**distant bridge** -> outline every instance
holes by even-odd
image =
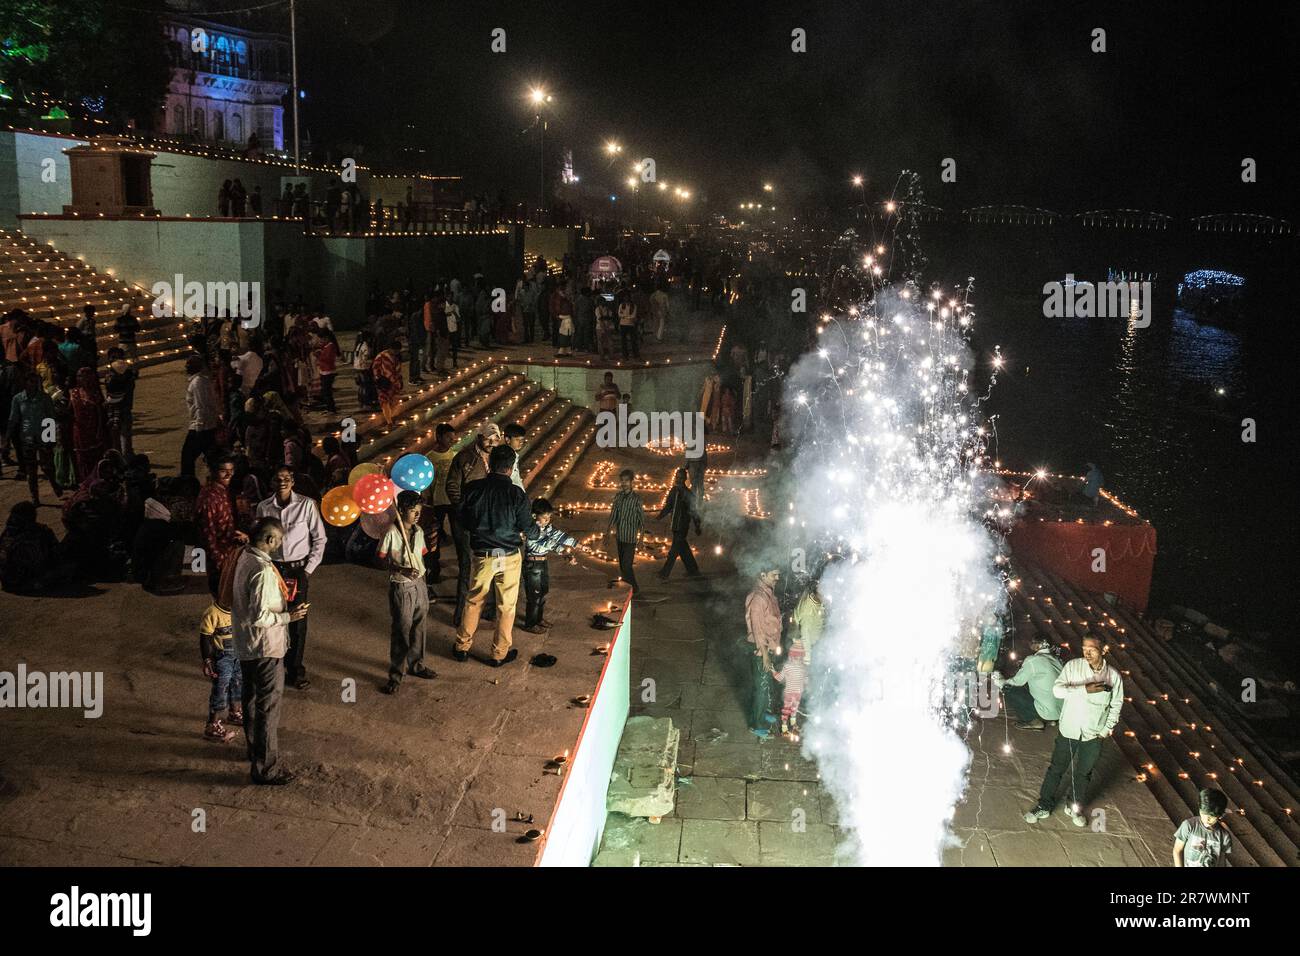
[[[993,205],[951,210],[923,203],[899,203],[894,213],[873,212],[873,233],[886,236],[900,221],[916,223],[922,249],[929,260],[928,271],[958,279],[973,275],[984,284],[1026,294],[1041,294],[1042,284],[1073,274],[1078,280],[1101,280],[1114,273],[1151,280],[1158,301],[1170,307],[1184,274],[1199,269],[1216,269],[1244,276],[1248,296],[1271,296],[1289,290],[1300,253],[1296,224],[1280,217],[1236,212],[1177,217],[1155,211],[1126,208],[1098,209],[1069,213],[1023,205]]]
[[[1217,213],[1180,219],[1160,212],[1125,208],[1102,209],[1066,214],[1049,209],[1019,205],[991,205],[952,210],[923,203],[899,203],[896,212],[890,215],[876,214],[877,227],[886,225],[888,220],[901,218],[910,214],[920,223],[933,223],[1011,226],[1075,226],[1087,229],[1119,229],[1149,231],[1208,233],[1227,233],[1275,238],[1297,236],[1296,226],[1287,219],[1248,213]]]

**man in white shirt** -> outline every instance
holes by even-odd
[[[289,589],[289,606],[291,610],[306,603],[310,576],[323,560],[326,546],[326,533],[317,503],[311,498],[294,492],[294,472],[288,465],[281,465],[275,472],[272,479],[276,492],[273,496],[260,502],[256,511],[258,518],[274,518],[282,524],[283,538],[279,552],[273,555],[275,565]],[[308,623],[304,617],[289,626],[289,649],[285,657],[285,682],[299,690],[306,690],[310,685],[304,665]]]
[[[306,619],[308,605],[302,604],[291,612],[288,608],[287,588],[270,557],[281,545],[284,529],[274,518],[261,518],[253,528],[248,546],[239,554],[234,570],[230,600],[234,647],[242,665],[244,727],[253,783],[261,785],[283,785],[292,781],[293,775],[279,765],[278,742],[279,709],[284,687],[283,659],[287,649],[289,624]]]
[[[261,356],[250,347],[232,359],[231,366],[240,377],[242,389],[246,397],[252,395],[257,381],[264,367],[264,362]]]
[[[1063,701],[1051,762],[1045,774],[1037,804],[1023,815],[1026,822],[1033,823],[1049,816],[1056,803],[1056,793],[1062,777],[1069,775],[1070,796],[1064,812],[1076,826],[1083,827],[1088,823],[1082,812],[1092,771],[1099,757],[1103,740],[1111,736],[1118,722],[1124,699],[1123,681],[1119,671],[1104,660],[1104,648],[1101,638],[1090,635],[1083,637],[1082,656],[1065,664],[1053,685],[1053,694]]]

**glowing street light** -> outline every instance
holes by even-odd
[[[662,191],[668,189],[668,185],[665,181],[661,181],[657,183],[657,188]]]
[[[774,192],[774,187],[769,183],[765,183],[763,186],[763,190],[767,192]]]
[[[629,188],[635,189],[637,186],[637,179],[634,177],[630,177],[625,181]]]
[[[605,151],[611,156],[616,155],[622,151],[622,146],[616,142],[610,141],[605,144]]]
[[[857,187],[862,187],[864,180],[861,175],[856,175],[852,177],[852,184]]]
[[[544,211],[546,203],[546,172],[544,138],[547,124],[543,116],[543,107],[552,101],[552,97],[541,87],[532,87],[529,92],[529,98],[536,111],[536,123],[539,135],[539,211]]]
[[[889,213],[893,213],[896,209],[896,203],[890,199],[885,205],[885,210]]]

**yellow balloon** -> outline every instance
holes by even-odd
[[[374,462],[362,462],[357,465],[350,471],[347,482],[349,486],[355,485],[359,479],[368,475],[383,474],[383,466]]]
[[[339,486],[325,493],[322,499],[321,506],[322,517],[328,523],[337,527],[346,527],[356,521],[360,516],[361,512],[351,494],[351,489],[347,486]]]

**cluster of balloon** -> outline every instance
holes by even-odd
[[[396,516],[394,504],[399,489],[422,492],[434,482],[434,467],[426,456],[412,452],[402,457],[394,464],[390,477],[385,475],[381,465],[371,462],[360,463],[349,473],[347,485],[333,488],[323,496],[321,504],[322,515],[325,521],[336,527],[348,527],[360,518],[362,530],[371,537],[380,538]]]

